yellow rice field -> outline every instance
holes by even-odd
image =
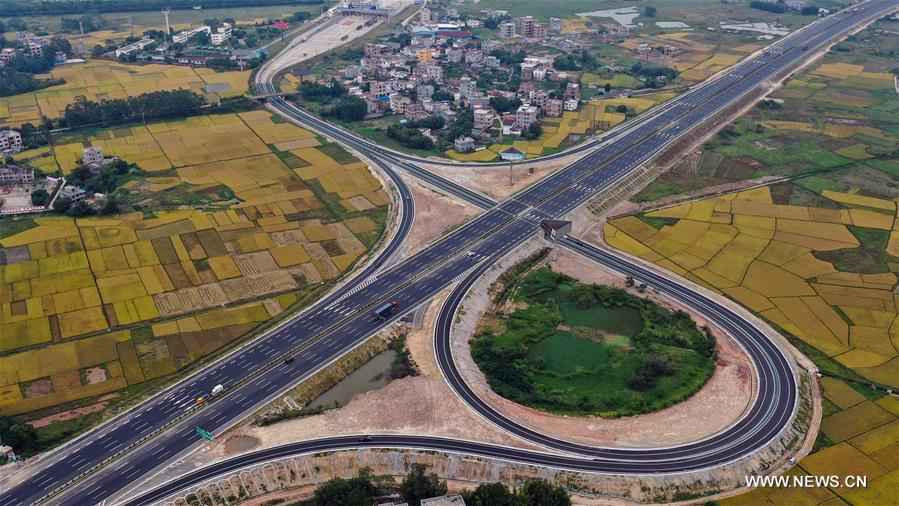
[[[860,243],[845,225],[892,231],[896,228],[897,202],[848,193],[823,190],[823,196],[844,205],[848,209],[824,209],[774,204],[768,186],[754,189],[646,212],[646,219],[667,219],[675,222],[655,227],[635,216],[616,217],[605,224],[605,236],[608,244],[629,253],[657,263],[715,291],[726,294],[870,380],[895,387],[899,386],[899,355],[894,344],[899,338],[899,321],[894,290],[897,283],[897,273],[863,274],[838,271],[833,265],[814,257],[815,252],[859,247]]]

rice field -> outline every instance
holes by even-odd
[[[332,145],[322,145],[312,133],[291,124],[276,124],[265,110],[238,114],[213,115],[91,133],[87,140],[126,160],[163,174],[129,182],[129,189],[160,198],[173,191],[215,196],[225,190],[238,199],[203,208],[186,207],[89,218],[38,217],[34,227],[0,239],[7,263],[0,265],[0,371],[7,372],[0,387],[0,414],[18,414],[116,390],[171,373],[239,338],[288,307],[311,288],[342,276],[370,249],[383,229],[389,197],[367,166]],[[95,365],[119,372],[104,382],[70,388],[64,379]],[[54,146],[56,158],[63,167],[82,149],[83,143],[74,138]],[[26,156],[44,156],[47,152],[38,150]],[[28,388],[36,380],[42,387]]]
[[[728,296],[865,378],[894,388],[899,386],[899,355],[894,344],[899,336],[896,287],[899,258],[890,256],[877,272],[853,272],[845,267],[853,263],[843,260],[854,251],[876,249],[871,237],[889,237],[893,246],[898,241],[897,202],[852,193],[824,190],[821,196],[838,205],[828,208],[775,204],[768,186],[752,189],[610,220],[605,225],[605,239],[612,246],[660,265],[710,289]],[[846,264],[835,264],[831,258]]]
[[[845,485],[844,478],[852,476],[866,476],[867,483],[865,487],[825,486],[810,488],[758,488],[742,495],[721,500],[722,506],[737,506],[761,504],[849,504],[855,506],[874,504],[889,504],[894,501],[896,484],[899,474],[899,402],[891,396],[871,391],[865,385],[851,384],[834,378],[822,377],[824,416],[819,434],[811,453],[788,472],[788,476],[798,475],[837,476],[839,485]]]
[[[221,97],[241,95],[247,91],[250,71],[237,71],[217,73],[211,69],[159,64],[126,64],[102,60],[89,60],[85,63],[57,66],[51,72],[52,77],[66,80],[64,84],[29,93],[0,98],[0,127],[7,126],[16,127],[24,123],[39,124],[41,115],[56,119],[61,116],[67,105],[74,102],[75,97],[80,96],[93,100],[124,98],[161,90],[188,89],[212,99],[216,94],[206,92],[209,84],[226,84],[227,90],[216,93]]]

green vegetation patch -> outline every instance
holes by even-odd
[[[472,340],[472,355],[496,392],[516,402],[546,411],[564,414],[616,417],[658,410],[689,397],[705,383],[714,371],[716,355],[714,337],[705,329],[700,330],[686,313],[669,311],[648,300],[631,295],[622,290],[605,286],[583,284],[547,268],[541,268],[524,276],[511,293],[517,309],[505,318],[494,322]],[[521,273],[527,270],[514,267],[509,272]],[[509,285],[512,280],[504,278],[503,283]]]
[[[33,219],[27,218],[7,218],[0,220],[0,240],[28,230],[37,226],[37,224]]]
[[[889,240],[889,231],[871,228],[847,225],[847,227],[859,241],[861,245],[859,248],[848,248],[829,251],[814,251],[813,255],[821,260],[830,262],[840,271],[867,274],[885,273],[890,271],[889,264],[899,262],[899,258],[893,256],[886,252],[886,246]]]

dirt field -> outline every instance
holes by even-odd
[[[426,168],[446,178],[498,200],[503,199],[544,178],[578,159],[584,155],[573,154],[568,156],[539,162],[521,162],[513,165],[513,184],[509,186],[509,166],[457,167],[436,164],[420,163]],[[533,175],[528,172],[531,167],[535,169]]]
[[[403,177],[412,191],[415,207],[415,213],[412,230],[404,243],[404,252],[407,256],[415,253],[425,246],[453,228],[469,220],[481,212],[473,205],[456,200],[437,192],[422,184],[413,178],[404,175]]]

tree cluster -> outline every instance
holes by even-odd
[[[157,91],[121,99],[102,100],[98,102],[89,100],[83,96],[76,97],[75,102],[66,106],[63,117],[60,121],[61,126],[77,126],[97,124],[105,125],[124,122],[188,116],[198,114],[205,101],[203,97],[189,90],[180,89],[167,91]]]
[[[345,94],[346,90],[336,79],[332,78],[331,82],[327,85],[314,82],[305,82],[300,86],[299,91],[302,98],[306,100],[322,103],[326,103]]]
[[[563,486],[553,484],[541,479],[530,479],[521,487],[513,492],[508,487],[501,483],[482,484],[471,491],[466,491],[461,494],[467,506],[569,506],[571,502],[568,492]]]
[[[348,479],[340,478],[334,478],[322,484],[316,489],[311,504],[318,506],[354,506],[375,504],[373,499],[395,493],[401,494],[405,502],[412,504],[419,504],[421,500],[446,494],[447,486],[445,481],[440,481],[438,476],[433,473],[427,473],[427,468],[422,464],[413,464],[409,473],[399,485],[389,476],[376,476],[367,468],[362,468],[356,476]]]
[[[85,14],[81,16],[73,18],[63,17],[60,21],[62,32],[79,33],[82,29],[86,33],[104,29],[109,27],[109,22],[103,17],[93,14]]]
[[[630,73],[644,79],[647,87],[654,88],[656,85],[656,81],[657,77],[662,76],[666,77],[669,82],[673,80],[677,77],[678,73],[675,69],[665,66],[649,64],[641,62],[637,62],[631,66]]]
[[[750,7],[757,9],[779,14],[787,12],[787,7],[783,3],[775,2],[768,2],[760,0],[753,0],[749,2]]]
[[[344,121],[360,121],[364,119],[368,111],[368,106],[365,100],[355,95],[344,95],[338,99],[336,103],[330,108],[325,110],[323,114],[327,116],[334,116]]]
[[[12,447],[17,454],[26,454],[37,448],[38,442],[38,438],[34,428],[30,424],[23,422],[18,422],[14,418],[6,416],[0,416],[0,439],[4,444]]]
[[[496,111],[501,114],[505,112],[512,112],[517,110],[522,105],[522,101],[516,97],[510,99],[500,95],[490,97],[490,106]]]
[[[31,73],[21,72],[9,67],[0,68],[0,97],[4,97],[39,90],[51,86],[61,85],[66,82],[62,79],[36,79]]]
[[[426,150],[433,149],[434,145],[432,140],[428,137],[419,132],[416,128],[397,123],[389,126],[385,134],[390,138],[396,141],[403,146],[408,148]]]

